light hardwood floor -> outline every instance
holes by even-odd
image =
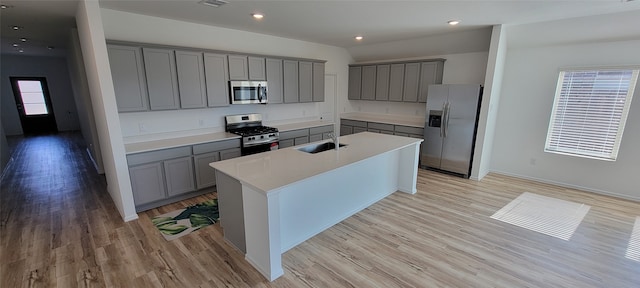
[[[170,242],[165,241],[149,221],[151,217],[200,202],[215,195],[206,195],[141,213],[139,220],[123,222],[107,192],[104,177],[96,174],[86,156],[79,134],[69,133],[24,139],[16,142],[15,160],[1,184],[0,210],[0,287],[640,287],[640,263],[624,257],[635,218],[640,215],[640,203],[493,174],[478,182],[423,170],[419,171],[417,195],[395,193],[283,254],[285,275],[270,283],[245,261],[242,255],[223,241],[221,227],[217,224]],[[592,205],[591,209],[571,239],[566,241],[523,229],[491,219],[492,214],[525,191]]]

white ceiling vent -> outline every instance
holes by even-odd
[[[227,1],[223,0],[203,0],[199,2],[201,4],[210,6],[214,7],[218,7],[228,3]]]

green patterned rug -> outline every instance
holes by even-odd
[[[191,206],[164,214],[153,218],[152,222],[168,242],[210,225],[219,220],[218,199],[212,199],[207,201]]]

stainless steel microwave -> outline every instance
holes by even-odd
[[[230,96],[231,104],[267,104],[267,81],[229,81],[230,85]]]

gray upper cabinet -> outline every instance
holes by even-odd
[[[248,73],[249,80],[258,80],[262,81],[266,80],[265,58],[263,57],[255,57],[249,56],[248,59]]]
[[[375,96],[375,100],[382,101],[389,100],[389,83],[390,65],[377,65],[376,80]]]
[[[362,71],[362,77],[361,100],[375,100],[376,76],[376,70],[377,68],[374,64],[369,66],[363,66]]]
[[[444,63],[441,61],[436,61],[434,62],[425,62],[421,63],[420,82],[420,89],[419,93],[418,102],[426,102],[428,94],[428,86],[434,84],[442,84],[443,69]]]
[[[268,91],[267,90],[268,104],[278,104],[283,103],[283,61],[279,59],[266,58],[266,75]]]
[[[393,64],[390,66],[389,85],[389,90],[388,99],[391,101],[403,101],[404,74],[405,66],[404,64]]]
[[[406,63],[405,66],[404,82],[403,97],[403,102],[417,102],[418,96],[419,81],[420,63]]]
[[[118,112],[124,112],[143,111],[148,110],[148,100],[141,48],[137,47],[122,46],[116,45],[107,45],[110,65],[117,104]]]
[[[301,61],[299,63],[299,102],[313,102],[313,66],[311,62]]]
[[[204,67],[203,54],[199,52],[176,51],[175,53],[177,70],[180,104],[180,108],[203,108],[207,106],[207,99]]]
[[[204,53],[204,62],[206,85],[206,91],[208,107],[213,107],[228,106],[230,103],[229,97],[228,76],[228,70],[227,55],[222,54]]]
[[[298,78],[298,61],[290,60],[283,60],[283,85],[284,99],[284,103],[295,103],[299,102],[298,93],[299,93],[298,86],[299,83]]]
[[[325,97],[325,78],[324,80],[325,74],[325,63],[320,63],[314,62],[313,65],[313,102],[323,102]]]
[[[151,110],[163,110],[178,109],[180,106],[175,55],[173,50],[161,49],[143,48],[145,71],[147,82],[150,106]]]
[[[228,55],[229,75],[229,80],[249,80],[248,64],[248,60],[247,56],[241,55]]]
[[[361,99],[361,93],[362,71],[362,67],[349,67],[349,71],[348,94],[348,99],[351,100],[357,100]]]

